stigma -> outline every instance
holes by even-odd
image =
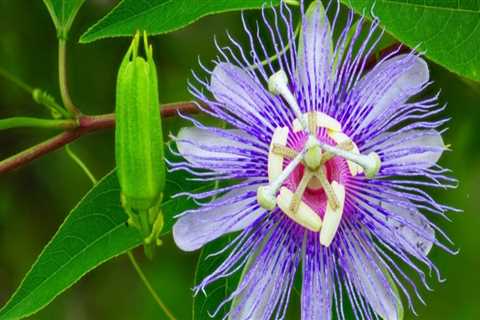
[[[342,170],[343,175],[355,176],[363,174],[368,178],[372,178],[380,171],[381,163],[379,156],[375,153],[364,155],[360,153],[358,147],[350,137],[342,131],[342,126],[337,120],[326,114],[318,111],[302,113],[295,97],[288,87],[288,76],[281,70],[270,77],[268,84],[269,91],[276,95],[280,95],[294,113],[295,117],[290,127],[277,127],[273,132],[268,154],[268,178],[269,184],[259,187],[257,191],[257,200],[260,206],[268,210],[272,210],[278,207],[286,216],[299,225],[310,231],[319,233],[319,240],[322,245],[328,247],[332,242],[338,230],[343,214],[345,202],[346,190],[343,179],[339,179],[330,173],[333,164],[339,162],[333,158],[338,158],[346,164],[346,174]],[[293,145],[288,141],[300,141],[299,137],[303,137],[303,145]],[[311,202],[324,201],[322,206],[312,206]],[[297,178],[294,184],[285,181],[292,181],[294,172]]]

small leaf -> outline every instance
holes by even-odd
[[[120,188],[115,172],[111,172],[98,183],[79,203],[70,213],[62,225],[44,249],[16,291],[4,307],[0,311],[0,320],[18,319],[30,316],[46,306],[57,296],[79,280],[84,275],[101,264],[141,244],[142,238],[136,229],[127,227],[126,223],[127,217],[120,205]],[[175,172],[170,174],[167,183],[164,202],[161,206],[166,219],[163,234],[171,230],[173,223],[173,216],[194,206],[193,200],[182,197],[171,199],[171,195],[184,190],[182,186],[176,181],[185,181],[184,172]],[[203,188],[188,181],[191,192],[200,191],[212,186],[203,184]]]
[[[78,11],[85,1],[86,0],[43,0],[50,14],[55,26],[57,30],[57,36],[62,39],[66,38],[71,26]]]
[[[211,1],[201,0],[152,0],[148,1],[128,0],[123,0],[108,14],[85,32],[80,39],[80,43],[85,43],[108,37],[125,36],[132,36],[137,30],[146,31],[150,35],[165,33],[179,29],[186,26],[207,15],[224,12],[238,10],[260,8],[265,2],[265,0],[215,0]],[[280,1],[278,0],[267,1],[274,5],[278,5]]]
[[[373,11],[374,15],[378,17],[383,25],[389,33],[412,48],[419,46],[417,51],[425,51],[426,56],[451,71],[474,80],[480,80],[480,28],[480,3],[476,1],[457,0],[453,1],[423,0],[343,0],[341,1],[359,13]]]
[[[235,289],[239,279],[239,276],[234,274],[229,278],[225,278],[217,281],[211,284],[206,288],[205,293],[199,292],[194,298],[192,318],[194,320],[209,320],[213,319],[208,315],[213,313],[217,308]],[[229,251],[223,252],[217,255],[208,257],[209,255],[217,253],[225,247],[233,238],[230,234],[223,237],[204,246],[199,256],[195,276],[195,285],[197,285],[206,277],[216,270],[224,260],[228,257]],[[215,317],[221,319],[229,309],[229,304],[226,304]]]

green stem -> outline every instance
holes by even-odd
[[[152,260],[154,256],[154,249],[155,244],[153,243],[147,243],[145,240],[146,239],[151,235],[151,228],[150,224],[148,220],[149,219],[149,215],[148,210],[144,210],[146,211],[138,211],[137,215],[139,219],[140,229],[142,233],[144,240],[144,250],[145,255],[148,259]]]
[[[65,118],[71,118],[72,116],[66,109],[59,105],[53,97],[45,91],[41,90],[42,89],[35,88],[32,93],[32,96],[35,102],[48,108],[52,114],[53,117],[56,118],[62,117]]]
[[[97,180],[91,171],[81,159],[73,152],[68,144],[66,145],[65,146],[65,150],[68,155],[82,170],[88,177],[94,186],[97,182]]]
[[[132,264],[138,275],[153,298],[159,306],[170,320],[175,320],[175,318],[170,311],[162,301],[157,293],[146,277],[142,270],[138,264],[134,256],[131,251],[128,251],[127,254]]]
[[[34,90],[33,87],[32,87],[21,80],[9,72],[2,68],[0,68],[0,75],[4,77],[6,79],[10,81],[16,85],[20,88],[27,92],[27,93],[32,94],[33,90]]]
[[[72,129],[78,127],[77,121],[72,119],[63,120],[47,119],[36,118],[30,117],[11,117],[13,118],[0,119],[0,130],[15,128],[23,128],[28,127],[33,128],[56,129],[65,129],[63,130]]]
[[[50,111],[58,114],[66,118],[72,116],[68,112],[57,104],[52,96],[51,96],[46,92],[38,88],[34,88],[23,81],[14,75],[4,69],[0,67],[0,76],[2,76],[6,79],[13,83],[33,97],[34,101],[42,105],[47,107]]]
[[[75,115],[79,115],[81,113],[78,109],[73,103],[70,96],[68,88],[67,76],[66,63],[66,40],[62,39],[59,39],[58,46],[58,59],[59,83],[61,95],[62,100],[65,107],[69,112]]]

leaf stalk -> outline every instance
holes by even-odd
[[[80,113],[79,109],[73,103],[69,93],[67,78],[67,70],[66,63],[67,65],[66,50],[66,39],[59,39],[58,44],[58,62],[59,82],[60,90],[62,101],[66,109],[73,115],[78,116]]]

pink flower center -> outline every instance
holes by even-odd
[[[308,205],[323,219],[327,203],[327,196],[324,190],[314,178],[305,191],[302,200]],[[351,174],[346,160],[340,157],[335,156],[324,164],[327,179],[329,183],[336,181],[340,184],[345,185]],[[294,193],[299,185],[304,173],[305,168],[303,164],[300,164],[285,181],[283,185],[285,186]],[[309,135],[302,131],[295,133],[290,133],[289,139],[287,145],[291,148],[297,151],[302,151]],[[318,130],[317,137],[319,141],[335,146],[336,144],[327,134],[327,130],[322,128]],[[285,158],[284,167],[288,164],[289,160]]]

